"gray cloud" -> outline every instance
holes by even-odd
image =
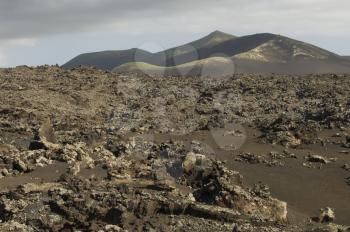
[[[311,42],[316,41],[322,46],[322,39],[337,39],[344,41],[350,37],[350,32],[347,27],[350,23],[350,16],[348,12],[350,1],[346,0],[296,0],[292,1],[288,0],[195,0],[191,1],[181,0],[172,1],[167,0],[36,0],[2,0],[0,4],[0,57],[4,57],[11,52],[8,47],[25,46],[27,41],[40,41],[46,38],[68,35],[73,36],[99,35],[132,36],[141,36],[146,38],[148,35],[171,36],[182,42],[182,37],[197,34],[204,34],[217,29],[239,35],[262,32],[269,32],[283,34],[302,40],[307,39]],[[349,45],[343,45],[345,51],[350,51]]]
[[[0,39],[30,38],[63,33],[76,33],[104,28],[118,23],[141,25],[147,28],[146,22],[151,26],[157,21],[159,27],[170,25],[174,29],[178,30],[185,27],[205,27],[215,24],[219,27],[232,25],[242,31],[247,27],[254,29],[267,27],[278,29],[303,31],[311,27],[315,28],[315,34],[320,30],[345,32],[343,26],[349,25],[350,19],[347,12],[350,6],[349,0],[328,1],[320,0],[299,0],[295,1],[279,0],[211,0],[191,1],[179,0],[175,1],[157,0],[37,0],[5,0],[0,2]],[[187,24],[177,24],[186,20]],[[208,24],[202,25],[201,21]]]
[[[54,34],[78,32],[95,29],[97,27],[106,27],[122,21],[131,21],[156,18],[160,16],[165,16],[171,13],[181,13],[182,10],[186,10],[185,1],[170,1],[130,0],[126,1],[122,0],[62,0],[58,1],[54,0],[6,0],[0,2],[0,18],[1,22],[0,29],[0,39],[7,39],[42,36]]]

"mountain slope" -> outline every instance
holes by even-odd
[[[81,65],[92,65],[102,69],[109,70],[129,72],[136,72],[139,65],[145,72],[156,73],[162,73],[174,75],[186,73],[205,73],[209,70],[199,72],[198,69],[204,65],[197,61],[205,60],[205,67],[217,67],[217,62],[219,57],[224,57],[234,63],[236,71],[246,73],[284,73],[288,74],[321,73],[350,73],[350,61],[349,57],[343,57],[313,45],[279,35],[264,33],[237,37],[218,31],[216,31],[206,36],[193,42],[156,53],[150,53],[146,51],[137,49],[133,49],[121,51],[109,51],[85,54],[78,56],[63,66],[65,68],[70,68],[77,67]],[[192,67],[188,71],[185,67]],[[212,66],[209,62],[214,62]],[[198,70],[193,72],[190,70]]]
[[[217,45],[223,42],[236,38],[235,36],[218,31],[216,31],[196,41],[153,54],[140,49],[133,49],[118,51],[106,51],[82,54],[77,56],[62,66],[64,68],[69,69],[81,66],[81,65],[94,66],[101,69],[110,70],[123,64],[131,62],[145,62],[156,65],[165,66],[171,66],[181,64],[192,61],[198,60],[197,49],[205,49],[212,46]],[[172,58],[174,57],[180,57],[179,60]]]
[[[202,47],[197,50],[198,59],[204,59],[215,56],[216,57],[231,57],[237,54],[243,53],[255,48],[275,38],[277,36],[272,34],[265,33],[263,34],[257,34],[240,37],[230,39],[217,44],[212,45],[207,47]],[[186,53],[174,57],[167,61],[167,64],[172,63],[171,60],[178,60],[177,64],[182,64],[186,62],[193,61],[188,59],[189,55],[190,54]]]
[[[332,59],[336,59],[341,58],[335,54],[330,52],[307,43],[306,43],[278,35],[278,36],[267,42],[262,44],[259,46],[246,52],[236,55],[237,58],[252,60],[257,61],[270,62],[285,63],[290,61],[301,60],[307,60],[314,59],[321,60]]]
[[[227,41],[236,39],[238,37],[219,31],[215,31],[200,39],[184,45],[165,50],[155,54],[157,56],[165,55],[166,61],[166,66],[171,66],[183,64],[189,62],[200,59],[199,51],[210,48]],[[202,58],[208,58],[207,56]]]
[[[137,56],[141,59],[148,59],[153,55],[146,51],[139,49],[133,48],[133,49],[117,51],[106,51],[90,53],[82,54],[74,58],[62,66],[63,68],[70,69],[84,65],[85,66],[94,66],[97,68],[107,70],[111,70],[115,67],[121,65],[125,63],[132,62],[134,61],[134,57]]]
[[[211,47],[212,47],[223,42],[237,38],[238,37],[219,31],[214,31],[208,35],[198,40],[191,42],[187,44],[176,47],[163,51],[162,54],[164,51],[167,55],[171,56],[176,55],[180,55],[188,52],[189,48],[200,49]]]
[[[242,59],[236,59],[235,57],[234,61],[236,69],[236,73],[266,74],[273,74],[271,73],[280,74],[293,74],[291,75],[300,74],[321,74],[330,73],[339,74],[350,73],[350,61],[344,62],[335,62],[331,60],[317,60],[313,59],[300,61],[292,61],[284,63],[277,62],[279,63],[261,61]]]

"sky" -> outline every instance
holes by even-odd
[[[238,36],[266,32],[284,35],[316,45],[341,55],[350,55],[350,13],[350,0],[201,0],[51,0],[0,0],[0,67],[8,67],[23,65],[63,64],[75,56],[82,53],[105,50],[119,50],[133,48],[142,48],[154,52],[189,42],[204,36],[213,31],[218,30]]]

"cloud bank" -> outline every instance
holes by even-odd
[[[5,53],[11,53],[11,49],[29,46],[27,43],[18,43],[9,50],[9,45],[15,41],[37,41],[40,47],[40,41],[67,36],[83,39],[87,36],[95,36],[97,41],[99,35],[112,35],[114,40],[120,36],[124,41],[129,36],[139,36],[145,38],[149,36],[166,36],[182,41],[184,36],[191,38],[195,34],[205,34],[217,29],[240,35],[262,32],[276,33],[316,42],[322,45],[326,40],[337,39],[342,42],[327,49],[340,51],[343,46],[344,53],[350,52],[350,48],[345,42],[350,36],[348,28],[350,24],[350,16],[348,12],[350,1],[346,0],[297,0],[293,1],[285,0],[199,0],[190,1],[180,0],[175,1],[161,0],[35,0],[5,0],[0,2],[0,57],[6,57]],[[34,60],[37,55],[33,55]]]

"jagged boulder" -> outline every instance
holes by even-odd
[[[29,149],[32,150],[44,149],[53,150],[57,150],[61,148],[60,144],[56,144],[55,134],[52,125],[51,119],[47,118],[42,124],[38,130],[33,141],[30,142]]]
[[[245,214],[252,214],[267,219],[272,220],[285,221],[287,218],[287,204],[283,202],[268,196],[263,197],[255,192],[250,191],[242,186],[242,178],[240,174],[225,168],[222,162],[216,161],[199,154],[189,153],[184,160],[183,166],[185,169],[185,173],[182,179],[183,181],[194,189],[194,196],[196,201],[219,206],[235,209]]]

